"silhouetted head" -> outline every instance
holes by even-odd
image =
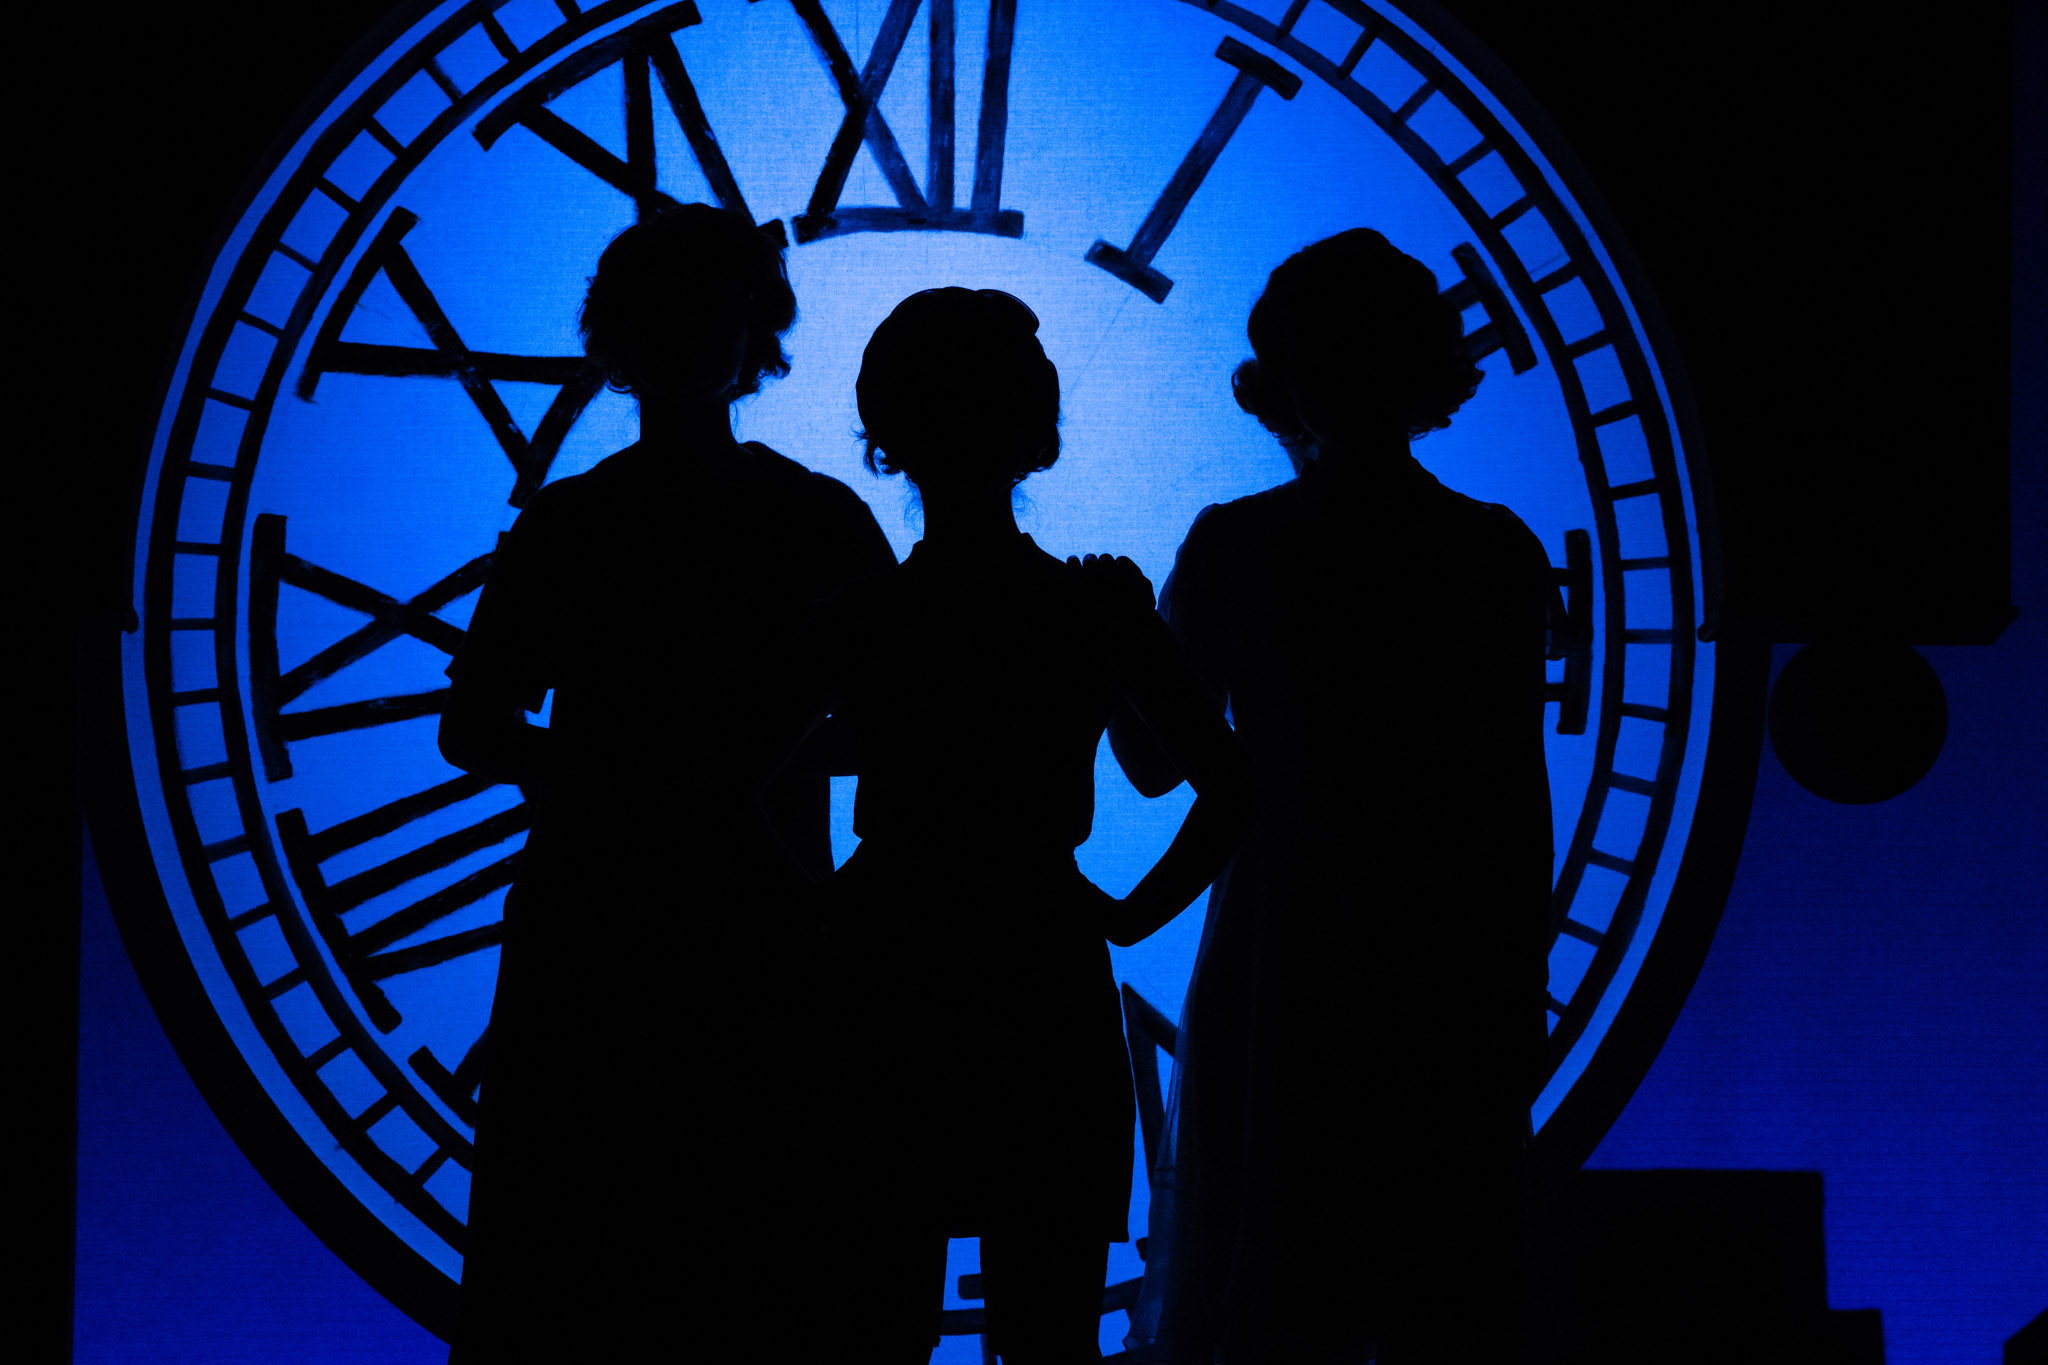
[[[1003,291],[949,287],[920,292],[903,301],[876,330],[865,351],[856,389],[869,470],[903,474],[922,488],[932,479],[1002,480],[1011,486],[1056,462],[1059,451],[1059,380],[1037,337],[1038,319],[1024,303]]]
[[[1235,399],[1296,454],[1325,441],[1391,433],[1414,437],[1446,426],[1484,376],[1467,354],[1459,311],[1441,297],[1429,268],[1394,248],[1379,232],[1361,228],[1340,233],[1297,252],[1272,272],[1246,326],[1256,359],[1241,363],[1232,380]]]
[[[731,400],[757,391],[763,376],[781,376],[790,369],[779,340],[794,322],[796,308],[780,248],[740,214],[700,203],[669,208],[619,234],[603,252],[582,308],[580,326],[587,355],[604,368],[610,386],[638,397],[722,393]]]

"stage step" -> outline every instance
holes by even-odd
[[[1558,1365],[1685,1365],[1742,1361],[1746,1365],[1883,1365],[1882,1319],[1876,1310],[1832,1311],[1827,1299],[1821,1174],[1814,1172],[1691,1170],[1583,1170],[1548,1218],[1541,1263],[1553,1306],[1545,1332]]]

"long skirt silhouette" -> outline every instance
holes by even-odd
[[[1199,961],[1184,1005],[1167,1140],[1155,1172],[1146,1281],[1129,1342],[1135,1357],[1210,1365],[1220,1347],[1229,1361],[1356,1362],[1376,1346],[1386,1359],[1504,1359],[1524,1309],[1517,1286],[1526,1113],[1541,1062],[1550,829],[1541,729],[1545,632],[1554,596],[1542,547],[1510,512],[1453,494],[1411,461],[1368,478],[1308,468],[1298,480],[1204,513],[1190,531],[1160,604],[1199,674],[1225,699],[1259,776],[1265,804],[1255,828],[1212,894]]]

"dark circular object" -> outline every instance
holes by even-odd
[[[1948,715],[1944,691],[1934,669],[1910,646],[1898,643],[1826,642],[1806,646],[1785,665],[1774,686],[1768,713],[1768,732],[1779,761],[1801,786],[1823,798],[1843,804],[1868,804],[1892,799],[1913,787],[1932,767],[1946,738]]]

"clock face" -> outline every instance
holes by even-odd
[[[528,822],[519,793],[448,768],[435,744],[447,660],[459,643],[497,542],[534,490],[634,441],[636,413],[582,362],[573,319],[601,248],[639,214],[697,199],[739,208],[785,240],[801,320],[786,340],[795,370],[738,408],[739,433],[844,481],[868,500],[900,557],[919,535],[905,487],[861,470],[852,384],[866,337],[900,298],[943,283],[1003,289],[1029,302],[1062,380],[1064,456],[1023,488],[1022,524],[1051,553],[1128,553],[1158,584],[1200,509],[1289,478],[1283,451],[1229,396],[1249,309],[1273,266],[1311,240],[1367,224],[1425,263],[1461,304],[1487,380],[1454,421],[1415,452],[1446,485],[1515,510],[1547,546],[1591,647],[1554,665],[1546,734],[1556,827],[1555,943],[1549,963],[1554,1074],[1532,1111],[1540,1147],[1577,1103],[1652,945],[1668,930],[1695,820],[1713,692],[1713,647],[1695,641],[1703,556],[1673,361],[1587,195],[1497,89],[1481,85],[1433,15],[1360,0],[827,0],[700,0],[664,5],[513,0],[432,6],[354,73],[272,168],[211,266],[162,411],[134,545],[138,628],[123,641],[120,724],[142,820],[133,841],[156,895],[122,913],[167,917],[205,1005],[209,1045],[261,1093],[262,1120],[225,1116],[254,1151],[295,1143],[302,1215],[376,1226],[352,1259],[430,1325],[447,1326],[462,1259],[477,1088],[505,895]],[[1165,847],[1188,798],[1139,799],[1103,750],[1086,872],[1121,894]],[[1199,908],[1114,961],[1120,978],[1170,1016],[1180,1007],[1201,929]],[[835,851],[848,852],[853,778],[834,788]],[[1117,1247],[1112,1279],[1138,1273],[1134,1253]]]

